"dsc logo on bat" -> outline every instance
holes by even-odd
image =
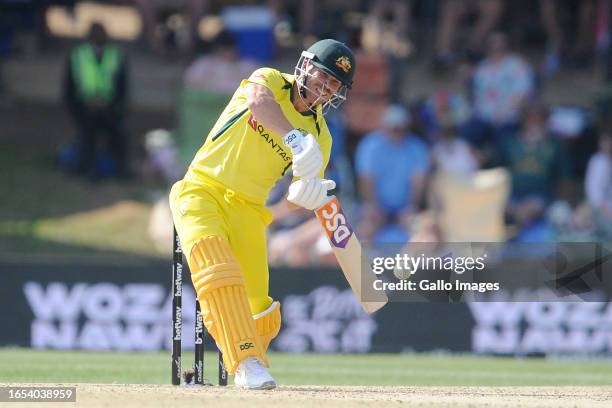
[[[344,248],[352,235],[353,231],[336,197],[332,197],[330,201],[315,211],[332,245],[339,248]]]

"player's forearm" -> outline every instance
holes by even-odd
[[[247,106],[250,111],[257,122],[276,133],[284,135],[294,128],[287,119],[271,93],[264,86],[257,86],[253,84],[249,84],[246,91],[247,101]]]
[[[251,107],[251,111],[255,119],[265,127],[280,135],[284,135],[293,129],[293,127],[283,114],[278,104],[273,100],[268,100],[266,99],[260,103],[256,104]]]

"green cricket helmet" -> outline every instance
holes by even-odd
[[[354,55],[350,48],[343,43],[332,39],[324,39],[315,43],[302,53],[299,61],[295,68],[296,81],[300,87],[300,95],[303,96],[304,89],[314,92],[312,88],[308,86],[309,78],[312,78],[309,67],[311,65],[327,73],[340,81],[342,85],[338,91],[328,100],[322,103],[325,112],[331,107],[338,108],[346,99],[347,90],[351,88],[356,67],[356,63]]]
[[[302,55],[306,54],[310,57],[313,64],[339,80],[350,89],[352,85],[356,64],[354,55],[350,48],[343,43],[332,39],[325,39],[317,42],[310,46]]]

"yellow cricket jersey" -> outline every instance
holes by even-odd
[[[264,205],[269,193],[276,183],[281,178],[291,169],[292,157],[290,149],[283,144],[282,135],[275,133],[256,121],[246,105],[245,85],[249,82],[260,84],[270,89],[285,116],[293,127],[314,135],[321,149],[324,161],[320,176],[322,178],[330,156],[332,139],[324,118],[319,109],[317,115],[312,112],[300,113],[294,107],[291,101],[292,86],[294,81],[294,75],[285,74],[271,68],[259,68],[247,80],[243,80],[209,134],[204,144],[198,151],[187,172],[186,179],[194,181],[215,181],[234,191],[245,200]]]

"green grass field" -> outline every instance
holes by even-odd
[[[530,358],[522,359],[422,354],[388,355],[378,354],[356,355],[291,354],[271,353],[270,358],[273,374],[280,384],[347,385],[491,386],[593,385],[612,385],[612,360],[552,360]],[[41,351],[22,349],[0,349],[0,382],[100,383],[167,384],[170,378],[170,353],[108,353]],[[217,378],[215,353],[207,353],[205,357],[206,370],[205,377],[213,381]],[[191,363],[192,353],[187,351],[183,355],[184,368]]]

